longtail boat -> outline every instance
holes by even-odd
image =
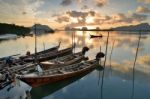
[[[79,63],[66,66],[58,68],[46,70],[42,72],[36,72],[24,75],[18,75],[17,78],[24,82],[33,87],[35,87],[45,84],[52,83],[63,80],[68,78],[72,78],[73,77],[78,76],[86,72],[88,72],[94,69],[95,69],[99,62],[99,60],[98,62],[99,58],[97,56],[95,60],[92,60],[84,62]],[[104,68],[100,66],[102,69]]]
[[[48,60],[48,62],[44,61],[46,62],[41,62],[40,64],[41,66],[41,63],[43,68],[41,69],[55,68],[58,67],[59,64],[60,66],[69,65],[77,62],[81,62],[82,60],[86,60],[86,56],[85,58],[84,55],[89,49],[86,47],[84,47],[80,52],[72,54],[74,53],[71,53],[64,56],[62,56],[52,59]],[[11,71],[11,73],[19,73],[23,74],[22,73],[24,74],[24,71],[27,73],[31,71],[35,71],[36,66],[40,63],[29,62],[25,62],[19,61],[17,62],[16,62],[12,64],[11,63],[11,67],[6,67],[8,66],[4,67],[1,71],[0,69],[0,73],[2,72]],[[49,65],[46,63],[50,62],[48,63],[52,62],[54,63]],[[63,62],[65,63],[57,64],[61,62]]]
[[[61,58],[57,60],[46,61],[39,63],[41,64],[43,69],[46,70],[52,68],[56,68],[64,66],[69,65],[80,62],[86,58],[82,55],[78,56],[74,55],[69,55],[65,57],[64,58],[64,59]]]
[[[37,60],[40,62],[52,59],[58,57],[62,57],[60,56],[71,54],[72,52],[72,47],[69,48],[67,48],[62,50],[56,51],[58,50],[50,52],[37,55],[36,56]],[[25,62],[31,62],[35,61],[35,56],[31,56],[27,57],[23,59],[21,59]]]
[[[61,57],[46,61],[39,63],[43,66],[41,67],[46,70],[50,68],[55,68],[63,66],[70,65],[76,63],[78,63],[84,60],[88,60],[88,57],[83,56],[85,55],[85,53],[90,49],[87,47],[83,47],[82,51],[75,53],[67,55]]]
[[[93,71],[92,70],[88,72],[85,72],[82,74],[78,76],[63,80],[55,83],[47,84],[37,87],[32,89],[31,94],[32,94],[32,98],[35,99],[38,97],[40,99],[48,97],[48,96],[57,91],[71,84],[80,79],[89,73]],[[39,94],[39,93],[43,93],[44,94]]]
[[[30,52],[27,52],[28,55],[18,57],[20,54],[13,55],[5,57],[0,58],[0,71],[5,67],[8,65],[10,66],[8,67],[12,67],[13,65],[20,64],[26,64],[23,62],[33,62],[35,59],[35,54],[30,54]],[[43,56],[48,53],[54,53],[58,52],[59,46],[60,48],[60,42],[59,45],[48,49],[40,52],[37,52],[36,55],[40,57],[41,56]]]
[[[60,42],[59,45],[56,46],[42,51],[36,53],[36,55],[40,55],[52,52],[54,52],[58,51],[58,50],[60,46]],[[31,54],[29,53],[31,52],[27,52],[25,56],[20,56],[20,59],[26,59],[24,58],[34,57],[35,55],[35,53]]]

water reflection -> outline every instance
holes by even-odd
[[[102,72],[96,70],[81,78],[74,80],[65,81],[50,85],[46,85],[38,88],[33,89],[31,93],[33,98],[44,97],[44,99],[67,99],[71,98],[76,99],[100,99],[101,97],[104,99],[126,99],[131,98],[132,90],[132,83],[133,79],[132,76],[133,70],[132,72],[135,57],[136,49],[139,37],[138,33],[136,34],[125,34],[121,32],[111,32],[107,43],[107,32],[97,32],[89,31],[91,32],[81,31],[76,31],[75,34],[76,51],[80,51],[81,47],[86,46],[90,47],[90,51],[86,55],[91,59],[95,58],[96,53],[100,51],[100,45],[101,47],[101,51],[104,52],[106,51],[106,46],[108,43],[107,54],[107,58],[104,76],[103,90],[101,90]],[[134,95],[134,99],[149,99],[150,95],[150,78],[150,48],[149,44],[150,40],[150,35],[148,34],[146,35],[141,35],[141,38],[139,46],[139,53],[136,62],[134,85],[135,86]],[[15,54],[25,54],[27,50],[34,52],[34,37],[26,37],[24,38],[19,38],[15,40],[11,40],[5,41],[0,43],[0,57],[7,56]],[[61,49],[72,45],[72,32],[59,31],[54,34],[41,35],[37,37],[37,47],[38,51],[42,50],[44,49],[43,42],[45,45],[45,49],[49,48],[58,44],[59,41],[61,41]],[[99,39],[99,38],[90,39],[89,34],[97,35],[102,34],[103,38]],[[105,59],[102,59],[102,64],[104,64]],[[111,64],[111,70],[109,69]],[[99,94],[102,92],[104,94]]]
[[[31,87],[20,81],[16,81],[18,82],[15,82],[5,87],[4,89],[0,90],[0,99],[25,99],[27,95],[26,96],[26,91],[30,91],[31,89]]]
[[[64,90],[65,88],[65,87],[71,84],[72,83],[73,83],[78,80],[78,81],[87,74],[90,72],[86,72],[88,73],[85,73],[79,76],[72,78],[70,78],[70,79],[59,82],[58,82],[51,84],[44,85],[33,89],[31,92],[32,96],[33,99],[40,99],[44,98],[45,99],[50,99],[45,97],[48,97],[53,93],[63,88]]]

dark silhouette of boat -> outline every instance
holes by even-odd
[[[90,38],[102,38],[103,37],[101,33],[101,35],[91,35],[90,33]]]

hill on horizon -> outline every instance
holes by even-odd
[[[140,31],[141,30],[146,31],[150,31],[150,25],[147,23],[143,23],[136,25],[124,26],[113,28],[112,29],[112,30],[121,31]]]

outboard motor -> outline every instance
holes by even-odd
[[[98,52],[100,53],[97,53],[96,57],[96,61],[98,64],[97,63],[97,68],[95,69],[99,70],[103,70],[104,68],[104,66],[103,68],[99,62],[99,60],[105,56],[106,55],[102,52]]]
[[[28,52],[27,50],[26,55],[29,56],[31,55],[29,50]]]
[[[100,53],[97,53],[96,58],[97,61],[99,61],[101,57],[102,58],[106,55],[102,52],[98,52]]]
[[[86,55],[85,54],[88,50],[89,52],[89,48],[85,46],[86,47],[83,47],[82,51],[82,55]]]

